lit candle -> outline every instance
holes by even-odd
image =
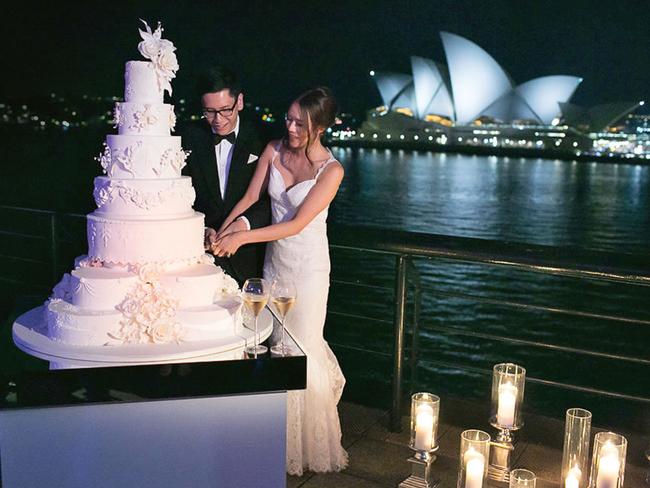
[[[426,404],[422,404],[416,408],[415,435],[414,447],[418,450],[430,451],[433,446],[433,434],[434,416],[432,407]]]
[[[485,463],[485,459],[483,455],[470,447],[464,455],[465,469],[465,488],[482,488]]]
[[[582,474],[578,466],[574,466],[574,467],[570,469],[567,475],[565,482],[565,488],[579,488],[580,479]]]
[[[511,383],[507,382],[499,386],[498,391],[497,423],[500,426],[507,428],[514,427],[515,410],[517,395],[518,392],[516,387]]]
[[[618,488],[618,478],[620,467],[620,462],[618,458],[618,451],[610,444],[606,443],[601,450],[597,476],[596,479],[596,488]]]

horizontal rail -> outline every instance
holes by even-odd
[[[376,351],[362,348],[362,347],[348,345],[335,342],[328,341],[328,344],[338,349],[345,349],[357,352],[368,353],[392,359],[393,356],[392,353],[388,353],[380,351]]]
[[[437,331],[445,334],[480,338],[500,342],[523,345],[559,351],[563,352],[587,355],[604,359],[610,359],[630,362],[639,364],[650,365],[649,359],[626,356],[578,348],[547,343],[538,341],[534,341],[472,331],[466,331],[453,327],[448,327],[428,326],[425,331]]]
[[[46,240],[47,236],[43,235],[27,234],[17,232],[13,232],[0,230],[0,235],[16,237],[25,238],[25,239]]]
[[[15,211],[25,212],[34,214],[38,214],[49,215],[56,214],[61,215],[66,217],[81,218],[86,218],[86,215],[82,214],[72,213],[67,212],[63,213],[52,210],[32,208],[4,205],[0,205],[0,210]]]
[[[642,255],[598,251],[569,247],[557,247],[473,238],[418,233],[369,227],[350,226],[338,224],[330,225],[329,236],[332,247],[342,249],[370,252],[378,252],[415,257],[438,258],[503,266],[539,273],[597,280],[631,283],[650,287],[650,257]]]
[[[0,276],[0,282],[3,282],[15,285],[26,285],[30,283],[28,282],[17,280],[12,278],[8,278],[3,276]],[[45,285],[39,284],[34,285],[37,286],[43,286]]]
[[[27,263],[38,264],[48,264],[48,261],[38,260],[31,258],[27,258],[15,256],[0,254],[0,258],[3,259],[19,261]]]
[[[391,291],[394,289],[391,287],[377,285],[373,285],[352,281],[342,280],[336,279],[332,279],[330,283],[352,286],[356,286],[371,289],[375,289],[385,291]]]
[[[639,325],[650,326],[650,321],[636,318],[598,314],[574,310],[543,306],[504,300],[491,299],[483,297],[453,292],[446,292],[435,289],[428,289],[427,292],[435,295],[453,298],[459,298],[474,302],[505,306],[511,308],[518,308],[524,310],[530,310],[548,312],[578,317],[614,321],[637,324]]]
[[[368,320],[375,322],[383,323],[388,324],[393,324],[393,321],[391,320],[377,318],[343,312],[328,310],[328,314],[337,315],[349,318],[357,319]]]
[[[586,393],[633,401],[637,402],[650,403],[650,398],[631,395],[577,385],[568,384],[566,383],[526,376],[526,382],[541,384],[578,392]],[[443,367],[447,369],[451,369],[468,371],[483,375],[492,376],[494,370],[485,368],[479,368],[471,366],[454,364],[443,361],[435,360],[421,360],[422,363],[430,364]]]

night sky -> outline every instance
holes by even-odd
[[[304,89],[321,83],[333,87],[344,110],[360,113],[381,101],[368,75],[369,69],[410,72],[410,54],[445,62],[438,31],[444,30],[464,36],[480,45],[497,60],[518,84],[539,76],[555,74],[577,75],[584,78],[572,101],[586,105],[619,101],[650,100],[650,8],[647,1],[561,1],[501,0],[473,1],[453,0],[421,1],[237,2],[207,1],[179,2],[142,0],[135,2],[19,2],[2,18],[3,68],[0,83],[0,99],[8,99],[46,95],[53,92],[75,97],[83,94],[122,97],[124,62],[141,58],[137,50],[139,18],[147,19],[152,26],[162,20],[165,37],[176,43],[180,69],[174,85],[174,99],[192,96],[193,81],[197,73],[212,62],[223,62],[240,72],[249,101],[281,108]]]

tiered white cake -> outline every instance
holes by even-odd
[[[187,154],[182,150],[180,137],[169,135],[175,124],[173,105],[163,103],[165,90],[171,92],[170,82],[178,68],[173,43],[161,38],[161,25],[153,32],[145,22],[146,30],[140,32],[143,40],[138,46],[140,53],[151,61],[130,61],[125,64],[125,101],[116,103],[114,115],[119,134],[107,136],[103,153],[98,159],[106,175],[95,178],[94,191],[97,210],[87,216],[88,255],[78,258],[73,271],[56,286],[46,308],[49,338],[77,345],[99,345],[207,340],[233,337],[240,332],[241,320],[236,312],[239,306],[236,282],[214,265],[212,256],[205,254],[203,246],[204,215],[191,209],[195,196],[190,177],[180,176]]]

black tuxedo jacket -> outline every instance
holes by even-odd
[[[214,135],[209,125],[203,120],[188,123],[179,130],[182,140],[183,148],[190,151],[183,173],[190,176],[196,193],[194,208],[205,215],[205,226],[217,230],[236,204],[244,195],[257,166],[258,160],[248,163],[251,155],[259,157],[267,142],[255,127],[240,120],[239,133],[234,145],[224,198],[221,197],[214,143]],[[217,264],[238,281],[240,285],[249,277],[261,277],[265,250],[265,243],[242,246],[231,258],[216,258]],[[249,221],[252,228],[262,227],[270,224],[270,202],[266,195],[243,214]]]

